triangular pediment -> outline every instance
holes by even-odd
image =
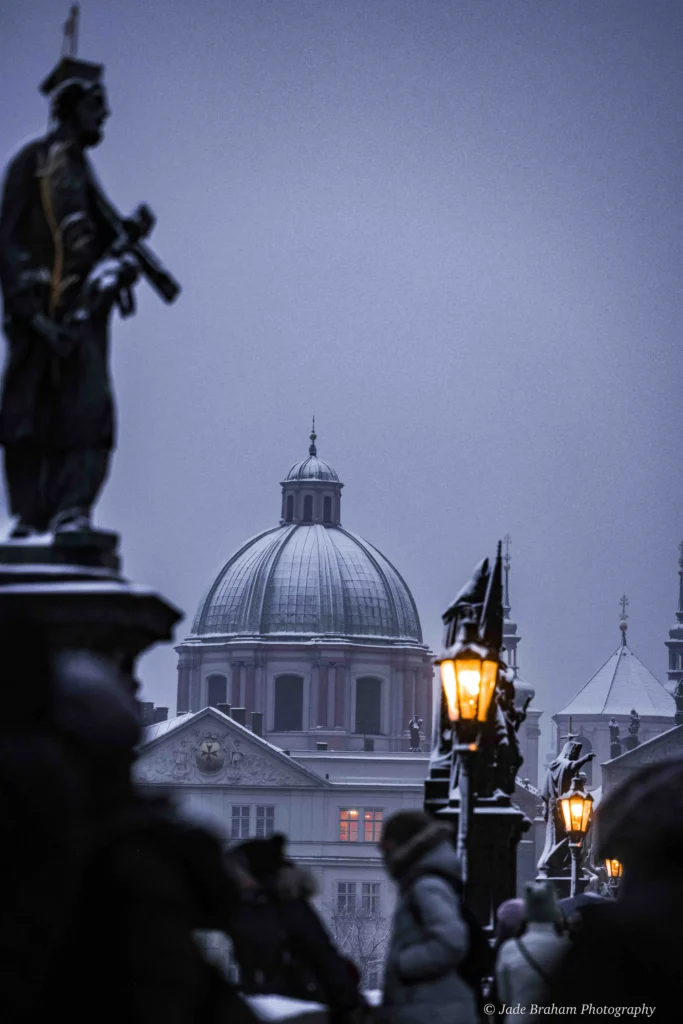
[[[295,762],[280,750],[214,708],[206,708],[199,712],[185,714],[147,729],[134,770],[137,782],[171,785],[211,785],[268,787],[323,787],[327,784],[318,776]]]

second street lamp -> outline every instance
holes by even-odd
[[[458,768],[458,785],[460,800],[458,820],[457,847],[463,885],[467,885],[468,875],[467,844],[472,801],[471,784],[472,759],[477,753],[479,733],[487,720],[498,677],[499,665],[498,653],[481,642],[477,620],[472,611],[463,615],[455,643],[444,651],[436,661],[439,666],[442,685],[450,722],[457,740],[452,746],[451,789],[454,783],[456,764]]]
[[[568,837],[571,857],[571,883],[570,896],[575,897],[578,879],[581,845],[589,826],[592,812],[593,798],[591,794],[584,791],[582,785],[586,778],[584,774],[580,774],[572,780],[571,789],[558,800]]]
[[[608,881],[610,892],[615,896],[617,895],[623,871],[623,866],[621,862],[615,858],[607,858],[605,863],[608,877]]]

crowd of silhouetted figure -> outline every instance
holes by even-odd
[[[558,902],[549,883],[530,883],[522,899],[499,906],[493,945],[465,902],[451,828],[419,811],[400,811],[385,822],[379,847],[398,897],[386,950],[381,1001],[362,992],[360,969],[336,948],[313,902],[315,888],[311,876],[289,859],[283,835],[248,840],[229,848],[208,829],[186,818],[167,798],[143,795],[133,784],[132,769],[141,736],[140,712],[131,681],[108,660],[83,651],[50,656],[34,625],[17,621],[0,624],[5,671],[0,739],[0,1023],[59,1020],[176,1024],[258,1021],[257,995],[277,995],[324,1005],[334,1024],[375,1020],[393,1024],[470,1024],[497,1016],[541,1012],[530,1007],[595,1007],[607,1016],[639,1006],[645,1019],[683,1020],[683,764],[672,762],[650,766],[604,800],[599,810],[599,845],[625,865],[618,899]],[[204,931],[224,932],[231,941],[239,985],[211,961],[196,935]]]

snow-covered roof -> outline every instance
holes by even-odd
[[[621,645],[610,658],[561,711],[561,715],[629,715],[633,707],[643,717],[673,717],[675,710],[675,702],[665,688],[638,658],[627,645]]]

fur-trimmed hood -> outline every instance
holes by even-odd
[[[277,833],[268,838],[248,840],[233,849],[228,857],[228,868],[237,887],[245,894],[258,888],[279,900],[309,899],[317,893],[316,880],[310,872],[298,866],[285,856],[286,839],[284,835]]]
[[[416,877],[430,872],[460,880],[459,862],[453,844],[453,833],[451,827],[443,823],[435,822],[428,825],[407,842],[398,847],[387,859],[387,868],[392,877],[398,881],[401,886],[408,884]]]

